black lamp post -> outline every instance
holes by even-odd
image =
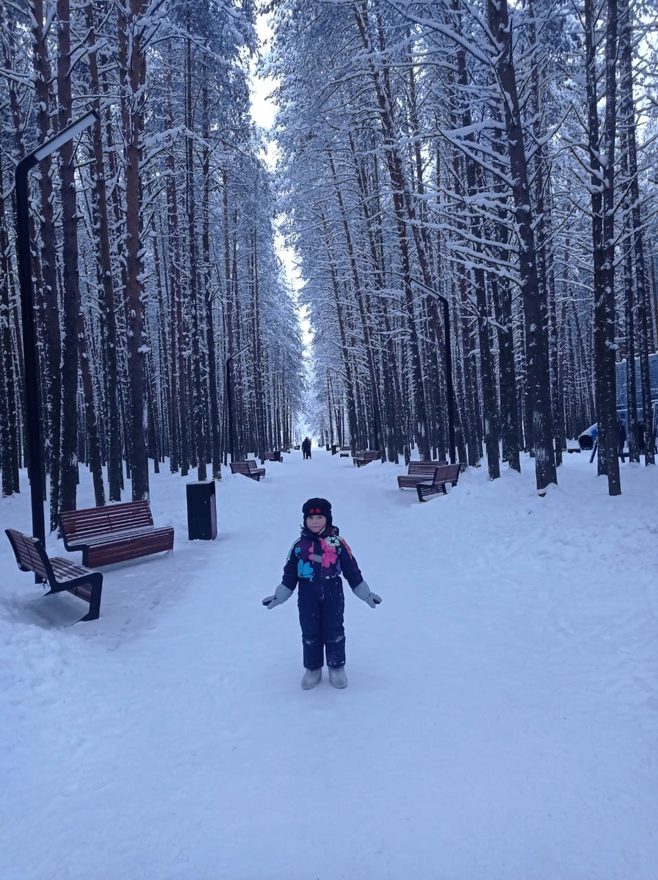
[[[39,398],[38,365],[34,313],[34,299],[31,264],[29,216],[29,194],[28,179],[29,171],[41,161],[55,152],[64,144],[71,140],[99,119],[96,111],[91,111],[72,124],[66,127],[36,150],[26,156],[18,163],[15,173],[16,203],[16,243],[22,318],[22,335],[24,355],[26,426],[29,459],[28,472],[31,494],[33,536],[45,543],[43,458]]]

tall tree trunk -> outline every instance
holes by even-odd
[[[598,460],[599,474],[607,474],[609,495],[618,495],[621,491],[619,470],[616,410],[614,277],[614,158],[616,127],[616,78],[614,69],[617,46],[617,25],[616,0],[608,0],[608,17],[606,33],[606,98],[604,127],[606,148],[605,160],[600,159],[602,147],[598,114],[597,73],[595,36],[596,14],[591,0],[584,0],[586,43],[586,72],[588,119],[588,140],[592,210],[594,315],[594,349],[596,400],[598,431]]]
[[[496,382],[494,374],[494,362],[489,328],[490,324],[484,270],[476,265],[472,268],[476,304],[479,347],[485,446],[487,454],[489,480],[500,478],[499,447],[500,423],[499,418]],[[465,49],[457,47],[457,72],[461,108],[460,121],[465,130],[471,129],[473,120],[469,105],[464,102],[464,93],[469,87]],[[469,200],[475,200],[477,193],[476,168],[470,155],[465,155],[463,160],[466,172],[466,186]],[[471,209],[470,228],[474,250],[479,251],[478,240],[482,238],[482,221]],[[473,141],[473,136],[467,133],[466,142]],[[457,6],[458,0],[453,0],[453,7]]]
[[[39,221],[39,239],[41,243],[41,263],[42,271],[47,372],[46,409],[48,413],[49,436],[46,440],[50,486],[50,527],[52,531],[57,527],[60,498],[61,412],[61,345],[60,314],[57,283],[55,227],[53,211],[52,157],[46,157],[40,164],[39,187],[40,196]],[[44,29],[44,13],[43,0],[34,0],[32,10],[33,62],[35,78],[36,118],[39,142],[43,143],[53,134],[50,111],[52,75]]]
[[[213,308],[214,296],[211,289],[211,243],[210,224],[212,175],[210,163],[210,113],[208,89],[208,68],[204,65],[202,96],[203,129],[202,134],[203,143],[202,160],[203,177],[202,224],[202,262],[203,266],[202,285],[202,294],[205,305],[206,337],[210,407],[210,426],[212,473],[213,479],[221,479],[221,433],[220,428],[215,335],[214,331]]]
[[[619,0],[621,32],[620,37],[620,82],[622,118],[624,125],[624,146],[628,161],[628,172],[630,180],[630,195],[636,290],[637,328],[639,342],[640,376],[642,395],[642,409],[645,437],[645,465],[655,464],[655,457],[653,440],[655,428],[651,400],[651,382],[649,366],[649,287],[647,281],[643,227],[639,187],[637,155],[637,127],[635,115],[632,52],[632,24],[629,0]],[[635,363],[627,367],[635,375]],[[632,404],[634,412],[636,404],[634,399]]]
[[[92,128],[93,160],[91,168],[93,191],[94,222],[98,252],[97,263],[99,285],[102,292],[101,308],[103,317],[104,338],[103,342],[106,397],[106,428],[108,436],[108,451],[107,472],[110,501],[120,501],[122,485],[121,458],[121,428],[119,418],[118,393],[117,328],[112,263],[104,149],[102,133],[104,129],[100,123]],[[94,97],[93,107],[101,117],[101,86],[98,71],[98,50],[95,31],[94,4],[89,2],[85,8],[91,93]],[[108,60],[104,54],[102,61]]]
[[[74,153],[74,142],[68,141],[59,148],[62,213],[63,291],[62,398],[62,406],[65,417],[62,422],[61,470],[61,510],[75,510],[78,473],[77,435],[78,431],[78,324],[80,316],[80,299]],[[70,0],[57,0],[58,40],[57,78],[58,86],[58,122],[60,130],[72,122],[72,87],[70,73],[71,59]]]
[[[538,44],[535,9],[535,0],[529,0],[529,37],[533,53],[531,65],[531,107],[533,119],[533,133],[536,145],[532,170],[535,217],[538,283],[542,299],[547,302],[549,359],[551,387],[552,418],[555,435],[555,447],[556,465],[560,465],[562,461],[562,450],[565,444],[563,417],[563,403],[558,361],[558,332],[552,259],[549,242],[550,234],[550,201],[547,197],[548,181],[546,171],[547,163],[544,146],[546,135],[540,80],[546,79],[541,49]]]
[[[382,421],[382,431],[385,435],[388,461],[398,463],[398,452],[402,445],[401,436],[401,406],[398,368],[387,296],[384,291],[385,285],[385,267],[382,229],[381,224],[381,205],[377,158],[372,159],[373,178],[372,195],[369,189],[366,169],[357,155],[353,139],[350,137],[351,152],[356,171],[360,195],[360,203],[367,232],[373,282],[375,290],[373,296],[379,305],[384,344],[382,354],[382,384],[384,391]],[[369,206],[371,199],[374,203],[372,210]]]
[[[142,301],[143,291],[143,267],[141,239],[141,203],[140,168],[144,119],[146,61],[142,44],[141,21],[144,11],[144,0],[128,0],[127,16],[120,5],[118,17],[119,67],[122,96],[125,104],[124,128],[125,158],[125,216],[126,306],[128,318],[128,363],[130,398],[131,454],[132,500],[149,500],[148,464],[144,421],[145,383],[145,360],[146,343],[143,327]]]
[[[193,414],[197,463],[197,480],[205,480],[207,476],[206,457],[206,443],[204,419],[204,390],[202,386],[202,357],[200,345],[201,336],[198,282],[198,266],[196,224],[196,198],[193,133],[195,124],[193,112],[192,90],[194,73],[192,62],[192,40],[188,37],[186,41],[185,115],[187,132],[186,141],[186,203],[189,256],[189,277],[188,281],[189,305],[192,321],[191,341],[192,345],[193,398]],[[188,4],[187,13],[187,31],[191,34],[191,9]]]
[[[87,441],[89,467],[91,471],[96,506],[103,506],[105,502],[105,494],[102,471],[101,448],[97,415],[93,387],[93,381],[89,353],[87,346],[84,315],[81,309],[78,315],[77,335],[78,339],[78,350],[85,410],[85,422]]]
[[[385,447],[381,433],[381,406],[379,394],[379,384],[375,362],[369,325],[365,309],[365,293],[363,289],[354,246],[347,215],[343,196],[338,179],[333,155],[329,153],[328,158],[337,201],[339,209],[347,253],[354,287],[354,291],[361,327],[372,395],[372,407],[373,423],[371,439],[373,444],[373,448],[381,450]]]
[[[10,248],[7,232],[5,209],[5,201],[0,197],[0,393],[4,411],[0,419],[1,433],[0,442],[0,467],[2,471],[2,496],[5,497],[20,491],[18,459],[18,431],[19,415],[18,390],[20,386],[15,372],[12,351],[11,315],[15,308],[11,283],[13,275],[10,256]],[[3,156],[0,150],[0,188],[3,188]]]
[[[331,280],[331,287],[333,295],[339,332],[340,346],[344,371],[344,381],[347,397],[346,402],[347,406],[348,424],[352,454],[356,451],[355,447],[358,425],[355,402],[355,387],[347,337],[346,324],[343,313],[343,306],[341,302],[340,287],[335,266],[335,260],[330,247],[330,236],[325,218],[321,216],[321,222],[324,234],[324,241]],[[340,444],[343,445],[343,437]]]
[[[404,298],[409,337],[412,372],[412,391],[415,411],[414,432],[421,458],[430,459],[430,451],[426,401],[422,370],[421,343],[416,322],[409,242],[408,207],[405,203],[405,194],[408,190],[402,159],[400,155],[391,102],[391,94],[386,72],[377,60],[381,54],[374,51],[371,39],[367,5],[362,3],[353,10],[363,46],[368,55],[368,61],[376,97],[384,142],[384,148],[391,186],[391,191],[399,251]],[[431,278],[429,282],[428,287],[432,288]]]
[[[496,68],[502,90],[515,212],[519,243],[519,267],[526,332],[527,366],[527,380],[532,392],[532,417],[534,438],[536,486],[539,493],[544,495],[550,483],[558,483],[554,456],[548,352],[546,302],[542,302],[538,283],[535,240],[524,138],[519,105],[507,0],[487,0],[488,21],[497,47]]]

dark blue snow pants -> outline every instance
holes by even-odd
[[[303,645],[303,662],[305,668],[314,669],[323,667],[323,653],[326,653],[327,666],[336,667],[345,665],[345,635],[343,623],[344,615],[344,597],[341,577],[336,577],[313,582],[305,581],[298,586],[298,605]]]

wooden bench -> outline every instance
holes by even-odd
[[[13,529],[5,529],[13,550],[19,569],[23,571],[33,571],[41,581],[50,585],[49,595],[64,591],[70,592],[89,604],[89,612],[80,619],[86,621],[98,619],[100,611],[103,575],[60,557],[49,558],[42,543],[37,539]]]
[[[434,475],[432,479],[417,483],[416,488],[419,502],[423,502],[428,498],[438,494],[442,494],[446,495],[448,492],[448,484],[452,485],[453,487],[457,485],[460,469],[460,464],[444,464],[436,467]]]
[[[377,450],[366,450],[364,451],[356,452],[353,459],[353,463],[358,467],[364,466],[373,461],[381,459],[381,453]]]
[[[419,482],[426,482],[429,480],[433,480],[436,468],[448,464],[444,461],[413,461],[408,463],[408,471],[406,475],[397,476],[398,486],[400,489],[405,488],[415,488]]]
[[[349,457],[351,453],[351,451],[350,447],[340,447],[339,453],[339,457]]]
[[[258,468],[257,463],[253,460],[247,460],[243,461],[230,462],[230,466],[232,474],[239,474],[244,475],[258,481],[265,476],[266,471],[265,468]]]
[[[59,518],[61,535],[67,550],[72,551],[82,550],[82,563],[93,568],[174,549],[174,531],[173,527],[154,527],[149,501],[133,501],[61,513]]]
[[[282,455],[280,450],[275,450],[273,451],[264,452],[261,458],[261,463],[264,463],[265,461],[282,462]]]

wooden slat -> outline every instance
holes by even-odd
[[[113,532],[90,536],[84,539],[80,539],[76,538],[68,541],[68,548],[72,550],[78,550],[84,547],[90,547],[105,543],[115,543],[124,539],[134,539],[160,532],[166,533],[173,532],[173,528],[169,527],[159,527],[148,526],[135,529],[129,529],[119,532]]]
[[[86,568],[71,562],[69,560],[59,557],[55,557],[50,560],[51,566],[58,582],[61,583],[81,577],[87,574],[94,574]]]
[[[447,463],[443,461],[415,461],[409,462],[408,469],[408,475],[413,475],[419,473],[425,473],[429,471],[433,471],[436,467],[446,465]]]
[[[457,462],[456,464],[445,464],[437,468],[435,480],[440,482],[441,481],[451,482],[454,486],[458,481],[460,470],[460,466]]]
[[[72,540],[78,541],[84,538],[115,531],[122,531],[128,528],[152,525],[153,521],[149,503],[145,501],[137,501],[109,505],[101,507],[62,512],[60,516],[61,529],[67,544]]]
[[[397,478],[399,488],[415,488],[420,483],[426,483],[433,480],[433,475],[432,474],[426,476],[418,475],[411,476],[407,475],[402,475]]]
[[[7,529],[6,531],[15,554],[17,564],[24,570],[32,571],[45,581],[48,579],[48,575],[44,559],[40,550],[40,546],[37,539],[26,535],[14,529]]]
[[[125,543],[137,543],[147,546],[151,543],[171,542],[173,546],[173,539],[174,531],[172,527],[162,527],[160,528],[153,528],[131,532],[113,533],[109,535],[101,536],[89,540],[84,546],[90,547],[99,547],[105,545],[117,545]]]
[[[98,545],[88,547],[84,552],[84,563],[93,567],[101,566],[124,561],[173,549],[174,529],[160,529],[151,534],[135,538],[118,541],[108,542]]]

